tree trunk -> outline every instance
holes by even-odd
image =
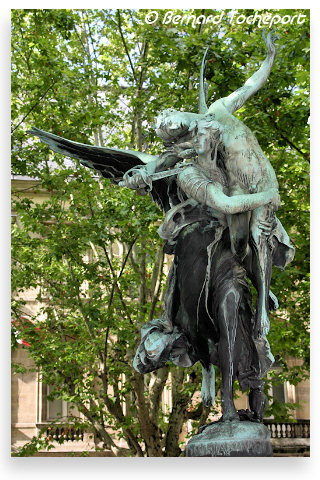
[[[136,403],[138,418],[140,426],[141,434],[145,442],[146,451],[147,457],[163,457],[160,434],[160,430],[157,424],[152,419],[150,415],[150,406],[147,402],[144,394],[145,392],[144,377],[135,371],[132,383],[134,386],[134,391],[136,398]]]
[[[185,394],[180,390],[183,389],[184,375],[184,370],[176,368],[172,373],[172,397],[173,405],[169,420],[169,425],[166,436],[165,443],[165,456],[172,457],[176,457],[180,456],[181,452],[179,445],[179,437],[181,433],[183,425],[187,418],[186,408],[190,400],[190,396]]]

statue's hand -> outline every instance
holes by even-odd
[[[269,237],[272,231],[273,227],[273,223],[266,221],[264,221],[260,220],[258,224],[258,228],[261,230],[263,235],[267,237]]]
[[[196,156],[196,152],[194,148],[194,145],[190,142],[185,142],[181,143],[177,143],[173,145],[169,148],[168,147],[167,152],[180,159],[187,159],[192,158]]]
[[[123,180],[117,184],[121,187],[126,187],[131,189],[138,190],[143,189],[147,187],[151,188],[152,184],[152,179],[147,173],[145,169],[141,168],[134,168],[129,171],[124,175]]]
[[[278,190],[274,188],[273,188],[268,191],[269,197],[270,199],[268,203],[272,203],[271,204],[276,211],[281,205],[281,201]]]
[[[279,35],[274,33],[275,32],[274,30],[270,31],[266,36],[266,29],[263,29],[262,35],[267,49],[268,54],[272,55],[276,55],[277,53],[275,42],[280,39]]]

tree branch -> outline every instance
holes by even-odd
[[[129,53],[128,49],[123,33],[121,23],[121,19],[120,10],[118,9],[117,8],[118,26],[119,30],[124,47],[129,61],[135,82],[138,84],[138,83],[134,67]]]
[[[143,47],[143,51],[141,61],[144,62],[147,56],[149,47],[149,43],[146,41],[145,40]],[[142,87],[144,79],[143,77],[146,70],[146,68],[145,67],[141,67],[141,69],[139,77],[139,83],[138,85],[140,90]]]
[[[24,116],[20,122],[12,129],[11,134],[15,133],[14,132],[24,121],[34,109],[46,95],[52,87],[56,84],[58,80],[55,80],[40,97],[38,100],[30,109]]]
[[[183,387],[184,371],[176,369],[172,373],[172,380],[173,384],[172,393],[172,402],[173,406],[169,418],[169,425],[165,440],[165,446],[166,456],[175,457],[179,456],[181,452],[178,442],[179,436],[181,432],[183,424],[187,416],[186,408],[190,400],[189,396],[178,390]]]
[[[164,258],[164,254],[162,249],[161,247],[160,254],[160,259],[158,258],[157,257],[156,262],[155,268],[154,266],[155,270],[157,265],[158,268],[157,276],[158,284],[157,289],[156,287],[156,283],[154,286],[154,290],[151,289],[152,299],[151,305],[148,316],[148,321],[152,320],[154,313],[156,305],[159,299],[161,287],[161,279],[163,271]],[[158,265],[157,260],[159,260],[159,264]]]
[[[103,362],[103,357],[100,350],[98,348],[96,344],[96,338],[92,330],[86,314],[83,308],[82,302],[79,293],[79,283],[76,279],[73,270],[71,262],[67,259],[67,263],[69,268],[70,273],[73,283],[77,285],[76,292],[76,297],[78,302],[78,306],[83,318],[86,327],[89,334],[93,342],[93,346],[96,351],[101,362],[102,364]]]
[[[116,402],[112,402],[108,396],[109,395],[105,395],[104,398],[106,406],[109,411],[118,421],[121,425],[125,425],[126,419],[123,413],[119,399],[120,397],[116,398]],[[138,457],[144,457],[143,452],[136,437],[130,428],[122,426],[122,428],[127,440],[129,444],[135,452]]]
[[[147,407],[144,384],[144,377],[136,372],[133,372],[133,376],[131,382],[134,388],[134,394],[136,398],[136,403],[137,411],[141,432],[141,434],[144,439],[148,456],[162,456],[162,451],[159,426],[154,422],[152,420],[150,416],[150,407]]]
[[[126,263],[129,257],[131,251],[138,237],[135,237],[132,243],[130,246],[124,262],[121,269],[120,274],[117,276],[113,268],[112,263],[109,257],[105,244],[103,242],[102,248],[104,252],[109,267],[114,281],[112,288],[116,287],[118,292],[119,296],[121,302],[128,319],[131,325],[133,325],[133,322],[131,318],[126,305],[123,298],[121,290],[119,286],[118,282],[123,272]],[[88,199],[88,203],[90,210],[92,218],[96,217],[95,216],[92,206],[90,201]],[[112,295],[113,297],[113,292]]]
[[[107,448],[108,448],[117,456],[123,455],[127,456],[128,451],[118,447],[114,442],[111,437],[103,426],[98,421],[88,408],[80,401],[76,403],[80,409],[85,416],[90,422],[100,437],[104,442]],[[68,382],[68,386],[71,394],[75,393],[74,385],[69,383]]]
[[[309,163],[310,163],[310,159],[307,158],[306,154],[289,139],[286,137],[269,112],[268,112],[266,108],[264,106],[264,110],[274,127],[277,132],[279,133],[281,138],[289,144],[287,145],[289,145],[301,155],[302,155],[305,160]]]
[[[167,380],[169,372],[169,367],[165,366],[156,371],[151,373],[151,379],[149,387],[149,396],[150,412],[150,416],[154,423],[158,424],[159,416],[159,410],[162,392]]]
[[[102,247],[109,266],[111,272],[114,279],[114,284],[117,289],[119,296],[120,300],[125,311],[128,319],[131,325],[133,325],[133,322],[131,318],[126,305],[123,298],[121,290],[118,283],[118,278],[115,273],[110,259],[107,251],[105,245],[102,246]],[[136,240],[135,238],[134,243]]]

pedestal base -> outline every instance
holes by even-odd
[[[270,439],[270,434],[266,426],[262,424],[248,421],[234,422],[227,421],[225,422],[217,422],[209,425],[200,433],[191,438],[186,447],[186,457],[268,457],[272,456],[272,445]]]

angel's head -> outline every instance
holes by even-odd
[[[156,118],[155,123],[155,130],[158,136],[165,142],[173,142],[187,134],[189,130],[191,125],[199,119],[202,115],[191,113],[185,112],[181,112],[171,108],[162,111]]]
[[[221,125],[215,119],[214,115],[207,114],[203,116],[198,121],[191,125],[189,130],[191,130],[194,141],[194,146],[195,150],[198,155],[207,153],[215,151],[216,147],[221,141]]]

